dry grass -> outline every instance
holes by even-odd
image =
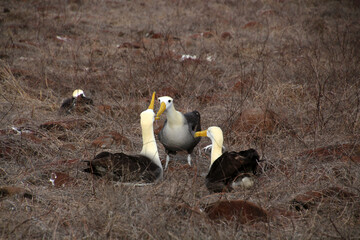
[[[9,239],[78,239],[83,238],[160,239],[357,239],[360,234],[360,173],[358,144],[360,140],[360,18],[358,1],[110,1],[8,1],[0,1],[0,187],[13,186],[21,189],[8,192],[3,189],[0,198],[0,238]],[[176,108],[182,111],[198,110],[201,114],[203,128],[218,124],[224,131],[226,148],[230,150],[238,150],[253,147],[267,160],[263,174],[258,178],[254,188],[220,195],[210,195],[205,187],[204,176],[208,170],[209,158],[199,150],[210,142],[203,138],[193,155],[195,165],[192,169],[181,168],[186,162],[186,155],[178,155],[179,163],[172,162],[163,182],[156,185],[144,187],[118,186],[115,182],[98,180],[81,171],[86,166],[82,161],[93,157],[103,149],[92,143],[96,138],[115,132],[125,141],[110,141],[107,150],[137,153],[141,150],[140,112],[146,108],[153,91],[174,96]],[[240,199],[254,202],[272,214],[267,223],[243,224],[236,222],[213,222],[196,209],[220,199]],[[252,108],[272,111],[277,120],[271,132],[261,131],[234,131],[241,112]],[[86,95],[94,100],[96,106],[86,115],[59,117],[57,112],[61,102],[77,88],[83,89]],[[309,208],[298,211],[291,204],[295,196],[311,191],[321,191],[337,186],[352,196],[325,195],[311,203]],[[49,130],[39,127],[46,121],[81,119],[87,124],[69,129]],[[325,156],[298,153],[322,147],[346,143],[354,146]],[[69,181],[57,187],[52,186],[49,180],[53,171],[67,174]],[[179,61],[182,54],[197,55],[197,60]],[[104,113],[98,105],[108,105],[112,110]],[[162,34],[162,38],[151,38],[151,32]],[[160,157],[165,157],[163,148],[159,143]],[[230,33],[231,38],[223,38],[225,32]]]

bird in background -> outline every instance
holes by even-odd
[[[77,90],[74,90],[71,98],[66,99],[63,101],[59,110],[59,115],[67,115],[75,112],[84,113],[89,112],[90,110],[89,106],[93,106],[94,105],[93,100],[85,96],[85,95],[84,91],[80,89],[75,89]]]

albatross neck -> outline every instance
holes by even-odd
[[[173,104],[171,107],[167,109],[166,114],[168,122],[169,123],[172,125],[182,124],[184,123],[184,119],[183,114],[176,110]]]
[[[210,168],[211,166],[222,154],[222,143],[221,143],[217,141],[215,140],[217,139],[212,139],[212,146],[211,155],[211,159]]]
[[[160,167],[162,168],[161,162],[159,156],[158,150],[155,138],[153,129],[153,125],[149,125],[151,126],[142,126],[142,133],[143,145],[142,149],[141,154],[148,157],[148,158],[152,159],[152,161]]]

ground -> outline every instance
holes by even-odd
[[[360,235],[360,47],[360,3],[354,0],[306,1],[257,0],[251,1],[125,1],[117,0],[92,1],[72,0],[66,1],[6,0],[0,3],[0,237],[4,239],[105,239],[358,239]],[[254,186],[249,189],[235,189],[232,193],[210,194],[205,185],[205,176],[209,167],[209,156],[201,149],[211,142],[204,137],[192,155],[194,165],[188,168],[185,153],[180,153],[171,161],[162,181],[154,185],[139,187],[122,185],[107,179],[98,179],[84,172],[85,162],[102,151],[139,153],[142,145],[139,114],[147,108],[153,91],[159,96],[173,96],[176,109],[183,112],[198,110],[201,115],[202,130],[214,125],[223,128],[225,149],[237,151],[255,147],[263,160]],[[225,200],[246,200],[266,213],[266,217],[250,222],[235,214],[233,218],[214,219],[203,210],[210,204]],[[75,111],[69,115],[59,115],[60,104],[76,89],[82,89],[95,105]],[[165,159],[164,147],[158,142],[160,158]],[[162,126],[165,116],[155,123],[156,132]]]

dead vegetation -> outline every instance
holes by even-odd
[[[5,239],[95,238],[132,239],[357,239],[360,234],[360,169],[359,165],[360,103],[360,42],[359,5],[357,1],[96,1],[6,1],[0,1],[0,236]],[[208,194],[204,180],[209,164],[209,157],[200,149],[211,143],[203,138],[193,154],[194,167],[186,168],[186,155],[178,154],[178,162],[171,161],[162,183],[144,187],[124,186],[108,180],[100,180],[83,172],[86,165],[83,161],[92,158],[101,151],[137,153],[141,150],[140,112],[146,109],[153,91],[174,97],[178,111],[198,110],[201,114],[203,130],[215,124],[224,130],[226,150],[256,149],[267,161],[261,164],[262,171],[253,188],[224,194]],[[58,112],[61,102],[79,87],[95,102],[90,112],[59,117]],[[218,207],[214,222],[204,211],[215,205],[227,205],[224,209]],[[266,215],[249,222],[245,216],[254,216],[250,208]],[[232,216],[228,202],[236,202]],[[158,143],[161,159],[165,156],[163,147]],[[252,207],[243,209],[241,202],[249,202]],[[158,129],[162,123],[157,121],[153,129]]]

